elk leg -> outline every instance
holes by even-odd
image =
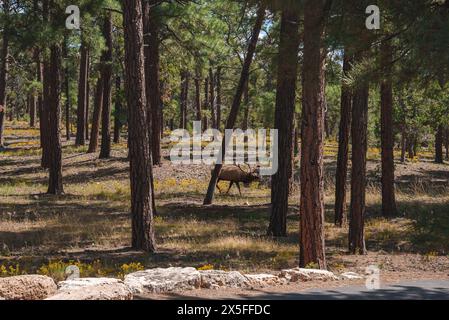
[[[216,186],[219,191],[220,195],[222,192],[220,188],[219,185],[220,180],[218,180]]]
[[[239,182],[236,183],[236,184],[238,188],[240,196],[242,196],[242,195]]]
[[[230,191],[232,187],[232,185],[235,183],[231,181],[228,189],[226,193],[227,194],[229,194]]]

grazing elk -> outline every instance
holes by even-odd
[[[247,185],[252,182],[260,180],[259,168],[253,169],[248,165],[250,171],[248,172],[244,170],[238,165],[232,166],[224,166],[221,171],[217,182],[217,188],[221,194],[221,190],[218,185],[219,181],[229,181],[230,183],[229,187],[226,193],[227,195],[235,183],[238,188],[240,196],[242,196],[240,187],[240,183]]]

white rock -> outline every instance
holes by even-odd
[[[20,276],[16,276],[12,277],[0,278],[0,298],[7,300],[39,300],[44,299],[55,292],[56,292],[57,288],[56,284],[52,278],[40,275],[24,275]]]
[[[272,286],[283,284],[284,280],[274,275],[270,274],[252,274],[248,275],[244,275],[248,280],[250,285],[255,286],[261,287]]]
[[[201,276],[201,287],[211,289],[218,289],[222,287],[233,288],[239,288],[248,287],[249,283],[248,279],[240,273],[235,271],[228,272],[219,270],[206,270],[202,271],[199,271]]]
[[[326,280],[339,280],[332,272],[326,270],[312,269],[299,268],[295,268],[291,269],[282,270],[279,275],[280,278],[284,278],[289,282],[305,281],[320,280],[328,281]]]
[[[131,300],[133,296],[131,291],[124,283],[124,282],[118,279],[108,278],[81,278],[64,281],[58,283],[59,290],[56,294],[46,299],[47,300]]]
[[[192,290],[201,287],[201,275],[199,271],[194,268],[177,268],[170,268],[164,269],[160,268],[141,271],[129,274],[125,278],[125,283],[131,290],[134,294],[155,293]]]
[[[363,277],[356,273],[352,272],[346,272],[340,275],[340,279],[345,280],[353,280],[364,279]]]

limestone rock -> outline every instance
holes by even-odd
[[[46,276],[36,275],[24,275],[20,276],[16,276],[3,278],[0,278],[0,298],[4,298],[6,300],[41,300],[56,292],[57,288],[56,284],[52,278]]]
[[[285,281],[285,280],[280,278],[277,276],[270,274],[252,274],[250,275],[245,275],[245,276],[248,280],[250,285],[253,286],[260,287],[273,286],[280,285],[286,282]]]
[[[345,280],[354,280],[363,279],[365,278],[356,273],[352,272],[346,272],[340,275],[340,279]]]
[[[201,275],[199,271],[194,268],[184,268],[174,267],[164,269],[160,268],[141,271],[130,274],[125,277],[125,283],[131,290],[135,294],[156,293],[191,290],[201,287]]]
[[[288,269],[280,271],[279,277],[285,279],[289,282],[306,281],[319,280],[323,281],[334,280],[339,280],[332,272],[324,270],[313,269],[297,268],[292,269]]]
[[[223,287],[232,288],[241,288],[249,286],[249,280],[239,272],[233,271],[229,272],[218,270],[206,270],[204,271],[199,271],[201,276],[201,288],[216,289]]]
[[[81,278],[64,281],[58,283],[58,293],[46,299],[49,300],[132,300],[133,296],[131,291],[124,283],[124,282],[118,279],[108,278]]]

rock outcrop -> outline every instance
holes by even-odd
[[[0,298],[7,300],[42,300],[55,293],[57,289],[56,284],[52,278],[46,276],[36,275],[23,275],[21,276],[16,276],[4,278],[0,278]]]

